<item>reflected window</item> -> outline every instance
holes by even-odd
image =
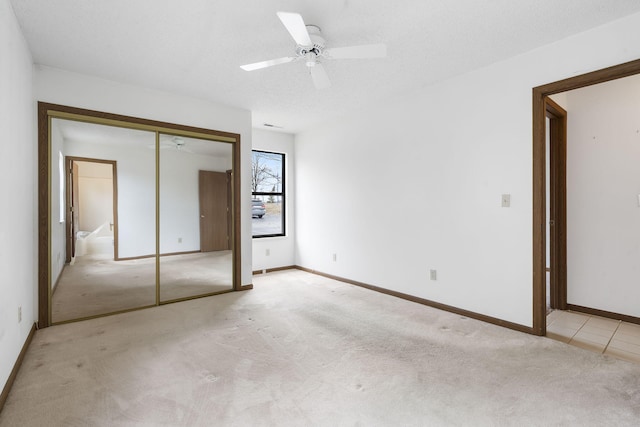
[[[284,189],[285,169],[285,154],[253,150],[252,155],[252,234],[254,238],[284,236],[285,232],[285,194]]]

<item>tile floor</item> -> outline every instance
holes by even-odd
[[[640,363],[640,325],[569,311],[554,310],[547,315],[547,337],[589,350],[633,362]]]

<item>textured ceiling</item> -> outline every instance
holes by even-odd
[[[636,0],[335,0],[120,0],[98,1],[76,0],[11,0],[12,4],[36,63],[123,82],[191,96],[252,111],[254,126],[271,123],[293,133],[374,102],[477,68],[639,11],[640,1]],[[329,89],[315,90],[303,62],[291,63],[251,72],[240,70],[239,65],[292,55],[295,45],[276,15],[277,11],[300,12],[307,23],[321,26],[328,48],[373,43],[387,43],[389,58],[368,60],[336,60],[324,63],[333,85]]]

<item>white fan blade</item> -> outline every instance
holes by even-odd
[[[243,69],[247,71],[251,71],[268,67],[285,63],[291,62],[298,58],[295,57],[284,57],[282,58],[274,59],[255,63],[239,66]]]
[[[314,66],[309,68],[316,89],[322,89],[330,87],[331,83],[325,69],[320,63],[316,63]]]
[[[387,56],[386,44],[369,44],[371,45],[352,46],[327,49],[323,52],[325,57],[338,59],[355,59],[378,58],[382,58]]]
[[[277,12],[277,15],[283,24],[297,44],[303,46],[312,46],[313,44],[311,40],[302,16],[298,13],[282,12]]]

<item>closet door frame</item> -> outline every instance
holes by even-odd
[[[159,162],[158,141],[160,133],[165,134],[190,137],[232,144],[231,201],[232,231],[230,240],[232,253],[232,289],[227,292],[250,289],[241,285],[241,231],[240,220],[241,216],[240,181],[240,134],[231,133],[146,119],[42,102],[38,102],[38,275],[38,329],[52,325],[51,316],[51,201],[51,121],[55,118],[156,132],[156,293],[159,293],[158,282],[159,233],[158,208],[159,183],[158,166]],[[92,316],[87,318],[100,317],[114,313]],[[155,306],[162,304],[157,296]],[[124,311],[131,311],[149,307],[141,307]]]

